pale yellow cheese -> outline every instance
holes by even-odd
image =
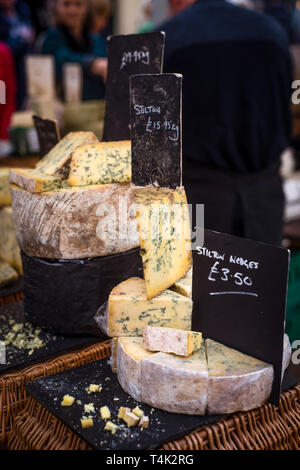
[[[192,291],[193,273],[193,269],[191,268],[184,277],[180,279],[171,286],[170,289],[180,294],[190,298],[192,299]]]
[[[75,400],[75,398],[69,395],[65,395],[63,398],[63,401],[61,402],[61,406],[65,407],[69,407],[72,406]]]
[[[109,296],[108,305],[99,315],[97,319],[99,325],[104,333],[111,337],[128,336],[142,336],[144,328],[148,325],[153,326],[162,326],[187,330],[191,330],[191,325],[193,304],[191,300],[174,292],[167,290],[151,300],[147,300],[145,281],[139,278],[130,278],[114,288]]]
[[[37,170],[33,169],[27,169],[15,168],[10,170],[10,183],[13,183],[31,193],[42,193],[48,191],[52,191],[63,187],[63,180],[57,177],[47,175]]]
[[[190,225],[188,208],[186,196],[184,188],[179,188],[175,190],[162,188],[146,187],[144,188],[136,188],[135,193],[135,200],[137,220],[144,274],[146,284],[147,298],[151,299],[163,292],[184,276],[190,268],[192,264],[192,258],[190,232]]]
[[[68,178],[72,154],[79,146],[87,144],[97,143],[98,141],[97,137],[91,132],[71,132],[62,139],[59,142],[49,153],[40,160],[35,168],[49,176],[57,176],[63,179]]]
[[[202,334],[198,332],[186,331],[178,329],[161,327],[154,327],[146,326],[143,333],[143,343],[145,348],[149,350],[169,353],[173,353],[180,356],[188,356],[202,347]]]
[[[106,406],[104,406],[100,408],[100,415],[103,420],[107,420],[111,418],[111,414],[109,408]]]
[[[11,198],[9,180],[9,168],[0,168],[0,207],[2,206],[6,206],[11,205]]]
[[[14,268],[13,268],[7,263],[3,261],[0,261],[0,288],[10,284],[17,280],[19,276],[18,275]]]
[[[73,152],[72,157],[68,182],[70,186],[83,186],[97,184],[127,183],[131,182],[131,141],[121,141],[119,142],[102,142],[95,144],[81,146]]]
[[[16,237],[14,225],[12,207],[6,207],[1,209],[0,210],[0,258],[14,268],[21,274],[23,273],[22,263],[20,249]]]
[[[81,425],[83,429],[93,427],[94,423],[92,418],[82,418],[81,421]]]

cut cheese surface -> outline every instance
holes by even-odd
[[[11,267],[8,263],[1,261],[0,262],[0,287],[3,287],[12,283],[18,279],[18,274],[15,270],[15,269]]]
[[[147,294],[147,298],[151,299],[163,292],[184,276],[190,268],[192,264],[192,258],[190,234],[190,223],[186,196],[184,188],[173,190],[162,188],[147,187],[145,188],[136,188],[135,193],[135,200],[137,220],[141,251]]]
[[[16,168],[10,170],[10,183],[13,183],[22,188],[32,193],[41,193],[47,191],[52,191],[60,188],[63,186],[63,182],[60,178],[47,175],[37,170],[33,169],[14,169]]]
[[[91,132],[71,132],[62,139],[59,142],[47,155],[40,160],[35,168],[49,176],[57,176],[63,179],[68,178],[70,165],[72,154],[79,146],[87,144],[97,143],[98,141],[97,137]]]
[[[11,198],[9,180],[9,168],[0,168],[0,207],[2,206],[6,206],[11,205]]]
[[[193,269],[191,268],[184,277],[180,279],[171,286],[170,289],[180,294],[190,298],[192,299],[192,289],[193,273]]]
[[[217,414],[232,413],[238,411],[246,411],[260,406],[267,401],[271,393],[274,374],[272,366],[261,361],[246,355],[208,339],[205,342],[209,375],[209,389],[207,410],[209,414]]]
[[[144,347],[152,351],[157,351],[169,353],[173,353],[180,356],[188,356],[201,348],[202,340],[202,334],[197,332],[187,331],[178,329],[146,326],[143,333],[143,337]]]
[[[110,337],[121,336],[142,336],[145,326],[150,325],[165,326],[187,330],[191,330],[192,309],[193,305],[191,300],[174,292],[167,290],[152,300],[147,300],[145,281],[139,278],[130,278],[117,286],[113,289],[109,297],[108,306],[103,315],[101,326],[104,332]]]
[[[108,256],[112,254],[125,252],[138,247],[139,243],[134,211],[129,212],[134,199],[134,191],[132,184],[114,184],[112,185],[99,185],[76,188],[67,188],[35,194],[26,191],[14,185],[11,186],[12,200],[17,237],[22,250],[29,256],[51,259],[79,259]]]
[[[14,268],[21,274],[23,273],[21,256],[19,247],[16,236],[14,225],[12,207],[6,207],[1,209],[0,210],[0,258]]]
[[[82,186],[96,184],[131,183],[131,141],[121,141],[119,142],[101,142],[96,144],[81,146],[73,152],[68,182],[70,186]]]

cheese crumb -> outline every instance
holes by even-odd
[[[72,406],[75,400],[75,398],[69,395],[65,395],[63,398],[63,401],[61,402],[61,406],[63,406],[67,407]]]
[[[123,419],[124,417],[124,415],[126,411],[130,412],[131,410],[130,408],[122,407],[122,405],[119,409],[118,416],[119,419]]]
[[[104,430],[110,431],[113,434],[115,434],[118,428],[118,426],[112,422],[110,421],[108,421],[105,426]]]
[[[101,392],[102,388],[100,385],[92,384],[90,384],[89,388],[89,392],[93,393],[100,392]]]
[[[139,427],[144,428],[142,429],[147,429],[149,426],[149,418],[148,416],[144,416],[140,419],[139,423]]]
[[[132,410],[132,413],[136,415],[137,417],[142,418],[144,415],[144,413],[138,406]]]
[[[82,418],[81,420],[81,424],[82,428],[86,428],[93,427],[94,423],[93,424],[93,419],[91,418]]]
[[[109,408],[106,406],[104,406],[100,408],[100,414],[102,419],[106,420],[110,419],[111,415]]]
[[[95,404],[91,403],[89,404],[85,404],[84,407],[84,412],[89,413],[87,412],[93,413],[95,412],[94,405]]]
[[[132,427],[137,425],[139,421],[139,419],[136,415],[131,412],[126,410],[124,414],[123,420],[125,421],[128,427]]]

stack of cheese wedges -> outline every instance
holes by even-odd
[[[125,391],[138,401],[169,412],[193,415],[216,414],[222,414],[248,410],[261,406],[270,396],[273,380],[273,366],[248,356],[209,339],[202,343],[201,333],[158,327],[145,327],[144,337],[125,337],[119,338],[115,345],[117,352],[117,371],[119,383]]]
[[[17,241],[14,227],[12,210],[11,205],[11,199],[9,183],[9,168],[0,168],[0,288],[9,285],[18,279],[20,273],[22,275],[22,264],[19,246]]]

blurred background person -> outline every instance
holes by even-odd
[[[140,21],[140,25],[137,31],[137,33],[146,33],[154,31],[155,27],[155,25],[153,19],[153,1],[151,0],[142,0],[142,17]]]
[[[82,100],[89,100],[104,99],[105,93],[105,83],[107,71],[106,46],[106,40],[99,35],[96,35],[91,32],[92,27],[91,18],[90,4],[89,0],[55,0],[53,8],[55,27],[48,31],[42,42],[41,49],[41,53],[46,54],[53,55],[55,59],[57,84],[59,87],[63,77],[63,67],[65,63],[77,63],[82,66],[83,74],[83,89]]]
[[[193,4],[197,0],[169,0],[169,16],[171,17],[178,14],[179,13],[185,9]]]
[[[112,33],[110,24],[112,9],[110,0],[91,0],[91,8],[92,28],[92,32],[101,36],[106,39],[107,36]]]
[[[5,43],[0,43],[0,80],[5,84],[0,86],[1,90],[0,119],[0,157],[8,155],[11,151],[12,147],[9,141],[9,128],[11,120],[11,117],[16,108],[16,79],[13,55],[9,47]],[[5,104],[2,104],[4,100]]]
[[[10,47],[13,54],[17,79],[17,105],[19,110],[23,106],[26,92],[25,79],[25,64],[24,60],[26,55],[31,53],[34,39],[34,34],[31,22],[30,12],[28,7],[22,0],[0,0],[0,40]]]
[[[291,133],[291,97],[292,67],[286,34],[278,23],[266,15],[235,6],[224,0],[198,0],[195,4],[178,14],[160,28],[166,32],[165,72],[183,73],[183,176],[189,202],[195,204],[205,204],[205,227],[247,238],[279,245],[282,241],[284,198],[279,171],[281,153],[289,146]]]

